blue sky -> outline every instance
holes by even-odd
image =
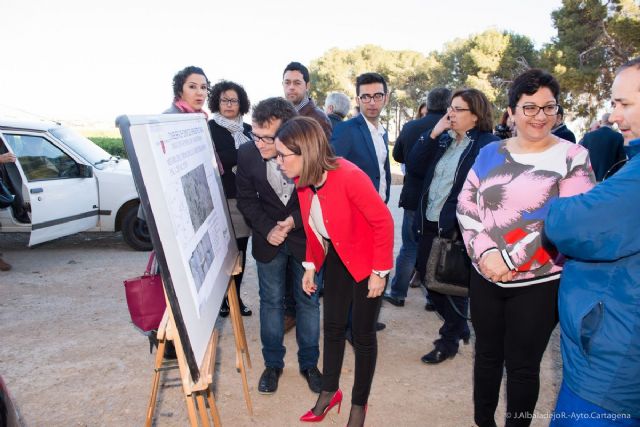
[[[268,96],[281,95],[281,72],[287,63],[295,59],[306,64],[333,47],[346,49],[373,43],[388,49],[408,49],[426,53],[440,48],[448,41],[492,28],[508,30],[529,36],[538,45],[548,42],[555,34],[550,14],[561,5],[561,0],[542,0],[534,2],[520,2],[496,0],[474,1],[431,1],[399,0],[380,2],[385,8],[373,6],[379,2],[345,1],[295,2],[278,0],[270,1],[218,1],[112,0],[105,2],[66,0],[0,0],[2,60],[0,71],[0,115],[22,115],[21,110],[52,119],[80,119],[112,122],[119,114],[148,114],[162,112],[172,101],[171,80],[175,72],[187,65],[201,66],[213,82],[225,77],[243,84],[253,103]]]

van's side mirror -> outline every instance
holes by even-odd
[[[92,178],[93,176],[93,167],[90,165],[78,164],[79,174],[81,178]]]

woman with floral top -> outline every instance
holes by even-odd
[[[528,426],[531,422],[538,397],[540,363],[551,333],[558,322],[557,298],[562,262],[556,251],[543,237],[544,221],[550,202],[559,197],[566,197],[588,191],[596,183],[587,150],[551,134],[558,110],[559,84],[553,76],[541,70],[533,69],[525,72],[514,80],[508,92],[509,114],[517,129],[517,136],[487,145],[480,152],[468,175],[458,200],[457,215],[468,252],[473,264],[470,283],[470,311],[476,337],[474,368],[474,420],[479,427],[495,426],[494,414],[497,406],[504,365],[507,372],[507,403],[506,426]]]

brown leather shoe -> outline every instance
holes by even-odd
[[[12,266],[6,262],[1,258],[0,259],[0,271],[7,271],[11,270]]]
[[[285,315],[284,320],[284,332],[285,334],[296,326],[296,318],[291,316]]]

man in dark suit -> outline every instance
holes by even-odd
[[[402,307],[408,291],[409,283],[415,265],[417,249],[417,243],[413,225],[416,210],[418,205],[424,179],[424,175],[407,172],[404,178],[403,188],[400,196],[399,205],[404,211],[402,227],[402,245],[396,260],[395,276],[392,280],[390,288],[384,295],[384,299],[395,306]],[[433,128],[446,112],[450,104],[451,90],[441,87],[430,91],[427,98],[427,114],[422,118],[411,121],[405,124],[393,148],[393,158],[400,163],[405,163],[409,152],[422,133]]]
[[[556,121],[555,126],[552,130],[552,133],[560,138],[564,139],[571,142],[576,143],[576,138],[574,134],[564,123],[564,111],[562,106],[558,106],[558,111],[556,117]]]
[[[334,129],[330,142],[336,154],[352,162],[367,174],[384,202],[387,203],[389,198],[391,180],[390,165],[388,155],[388,138],[386,130],[379,122],[380,115],[388,100],[388,89],[384,77],[377,73],[364,73],[356,78],[356,100],[360,113],[355,117],[340,124]],[[385,324],[378,322],[375,329],[380,330],[385,329]],[[382,277],[386,277],[390,271],[381,272]]]
[[[307,381],[311,390],[318,394],[321,389],[321,375],[317,367],[319,352],[319,304],[317,295],[307,296],[301,286],[304,269],[301,263],[305,260],[306,241],[294,182],[282,174],[276,163],[275,134],[282,124],[297,114],[292,104],[283,98],[268,98],[255,106],[252,113],[252,138],[254,142],[241,145],[238,151],[237,173],[236,178],[238,207],[252,230],[252,254],[256,261],[259,285],[260,307],[260,332],[265,369],[259,381],[258,390],[260,394],[272,394],[277,390],[279,378],[284,367],[284,298],[287,275],[294,284],[294,295],[297,311],[297,328],[298,358],[300,371]]]
[[[340,92],[330,92],[325,99],[324,110],[331,122],[333,128],[334,128],[343,121],[349,112],[350,106],[350,101],[348,96]]]
[[[312,99],[309,97],[310,83],[309,71],[305,66],[298,62],[291,62],[286,67],[283,73],[283,83],[284,95],[294,106],[299,115],[313,118],[321,125],[328,139],[331,137],[332,129],[332,125],[329,119],[323,110],[316,106]]]
[[[391,179],[390,167],[388,155],[388,139],[386,130],[379,122],[380,115],[388,100],[387,84],[384,78],[378,73],[365,73],[357,77],[356,84],[356,101],[359,107],[361,114],[340,124],[334,130],[330,141],[337,155],[345,158],[355,164],[369,176],[374,186],[386,203],[389,198]]]
[[[624,139],[622,135],[611,128],[609,121],[609,113],[605,113],[600,120],[600,127],[596,130],[586,133],[580,143],[588,150],[590,159],[597,181],[602,181],[609,171],[609,176],[616,172],[618,168],[622,166],[623,162],[626,158],[624,147]]]

